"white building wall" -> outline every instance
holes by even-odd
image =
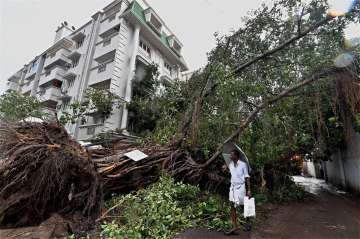
[[[164,62],[170,62],[164,58],[159,49],[166,52],[167,56],[174,57],[163,46],[160,39],[156,40],[152,34],[150,41],[157,44],[158,48],[150,44],[145,33],[140,28],[140,39],[150,47],[151,51],[150,55],[134,43],[134,26],[131,19],[126,18],[122,15],[128,7],[128,1],[115,0],[102,10],[94,14],[91,20],[75,31],[64,24],[59,28],[55,37],[55,44],[38,56],[26,66],[23,83],[20,82],[20,92],[35,95],[41,94],[41,99],[48,98],[56,105],[59,117],[66,106],[76,101],[83,101],[86,89],[100,83],[110,80],[109,90],[121,98],[126,98],[127,84],[133,77],[136,63],[130,61],[130,59],[140,60],[146,64],[154,63],[158,64],[161,77],[166,77],[170,80],[179,74],[174,66],[174,72],[169,72],[165,67]],[[103,123],[94,123],[91,116],[85,124],[80,121],[72,125],[66,125],[70,134],[79,139],[85,139],[90,137],[89,132],[100,132],[121,127],[123,108],[115,109],[110,118]],[[62,82],[61,89],[56,86],[52,85],[51,89],[44,91],[39,88],[39,84],[49,83],[55,79],[57,83]],[[106,60],[106,69],[103,73],[97,70],[104,59]],[[81,46],[77,48],[76,41],[82,35],[86,36]],[[137,2],[145,9],[149,8],[148,2],[141,0]],[[77,66],[68,68],[73,64],[74,56],[80,56]],[[163,21],[163,30],[168,36],[172,34]],[[62,67],[57,65],[60,58],[62,59]],[[52,64],[50,76],[48,73],[50,64]],[[176,58],[171,58],[171,62],[177,62]],[[148,27],[145,23],[146,30],[149,35]],[[103,44],[110,39],[110,44]],[[49,57],[49,51],[53,56]],[[177,64],[183,64],[180,60]]]
[[[325,172],[327,180],[333,184],[349,189],[358,193],[360,193],[360,135],[354,132],[350,141],[352,142],[347,145],[347,149],[343,151],[339,151],[331,156],[331,161],[327,161],[325,164]]]

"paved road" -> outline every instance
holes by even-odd
[[[360,198],[351,197],[338,191],[337,192],[320,180],[297,178],[296,180],[305,185],[307,190],[312,193],[307,196],[303,202],[295,202],[288,205],[278,207],[277,209],[269,212],[267,218],[251,233],[241,232],[240,236],[234,236],[230,237],[226,236],[222,233],[214,232],[210,232],[206,230],[191,230],[177,236],[176,239],[198,239],[207,238],[211,239],[234,238],[282,238],[286,239],[297,238],[305,239],[338,238],[360,239]]]

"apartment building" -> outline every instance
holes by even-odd
[[[59,113],[75,101],[83,101],[85,92],[89,87],[106,89],[129,102],[131,98],[131,88],[134,77],[141,78],[145,66],[151,63],[156,63],[159,67],[161,81],[168,82],[180,77],[181,72],[188,70],[187,66],[181,54],[182,44],[176,36],[145,0],[115,0],[107,6],[93,15],[90,21],[77,29],[69,26],[67,22],[62,23],[56,31],[54,42],[51,46],[8,79],[8,90],[14,90],[26,95],[36,96],[46,110]],[[103,122],[95,116],[88,116],[86,121],[67,126],[68,131],[76,138],[80,140],[90,138],[98,133],[113,129],[127,127],[128,113],[126,107],[114,109],[110,118]]]

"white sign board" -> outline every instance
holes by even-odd
[[[125,154],[125,156],[135,161],[139,161],[148,157],[148,155],[147,155],[142,152],[138,150],[134,150],[134,151],[129,152]]]

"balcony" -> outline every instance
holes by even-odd
[[[178,55],[181,55],[181,51],[183,46],[181,42],[177,39],[175,35],[170,35],[172,36],[167,37],[169,44],[170,48],[175,51]]]
[[[148,64],[151,62],[151,53],[148,52],[143,49],[144,48],[139,47],[138,54],[139,55],[144,59],[145,59]]]
[[[149,25],[157,34],[161,35],[163,26],[162,22],[159,17],[152,8],[149,8],[145,10],[144,11],[146,21]]]
[[[92,125],[83,125],[79,127],[79,134],[78,139],[80,140],[84,140],[89,139],[98,134],[103,132],[105,128],[103,124],[96,124]]]
[[[19,71],[14,74],[9,78],[8,77],[8,81],[15,82],[19,82],[21,79],[22,74],[22,70]]]
[[[16,82],[12,81],[8,81],[7,84],[7,91],[17,91],[19,87],[19,84]]]
[[[73,48],[71,52],[68,54],[67,58],[73,61],[78,60],[79,60],[82,54],[81,53],[79,49],[80,48]]]
[[[34,67],[30,69],[32,70],[26,72],[25,77],[25,79],[34,78],[37,70],[37,66]]]
[[[106,69],[99,69],[99,67],[93,68],[90,74],[89,80],[89,84],[90,86],[104,81],[112,78],[113,74],[114,62],[113,62],[106,64]]]
[[[85,30],[81,30],[83,31],[78,31],[72,35],[71,39],[72,37],[72,41],[73,39],[75,42],[79,42],[86,38]]]
[[[39,86],[43,86],[49,83],[50,81],[55,80],[63,81],[64,79],[65,70],[61,68],[57,67],[55,68],[53,68],[50,73],[44,73],[42,74],[40,79]]]
[[[70,67],[72,68],[68,68],[66,72],[64,73],[63,78],[69,80],[75,79],[77,76],[77,71],[76,67]]]
[[[115,37],[110,38],[102,41],[97,44],[96,47],[95,51],[94,58],[97,62],[102,62],[101,57],[105,55],[105,54],[109,54],[109,52],[116,50],[118,46],[119,40],[119,38],[115,36]]]
[[[70,50],[62,48],[63,49],[60,49],[56,52],[55,53],[51,53],[46,59],[44,64],[44,68],[47,69],[51,68],[55,66],[61,66],[65,67],[66,65],[71,64],[71,60],[68,57],[69,53],[70,55]]]
[[[26,84],[22,84],[21,89],[21,93],[23,94],[28,92],[32,92],[31,91],[33,87],[33,82],[35,81],[31,81],[29,82],[24,83]]]
[[[38,97],[38,99],[41,103],[52,102],[56,103],[55,105],[56,105],[59,99],[61,95],[61,89],[57,87],[53,86],[51,86],[49,87],[44,89],[40,92],[39,93],[37,97]]]
[[[116,12],[118,13],[114,14],[111,16],[102,21],[101,24],[99,34],[102,37],[106,37],[106,36],[109,32],[111,35],[111,30],[116,27],[116,26],[120,24],[120,20],[119,16],[122,14],[120,12]]]

